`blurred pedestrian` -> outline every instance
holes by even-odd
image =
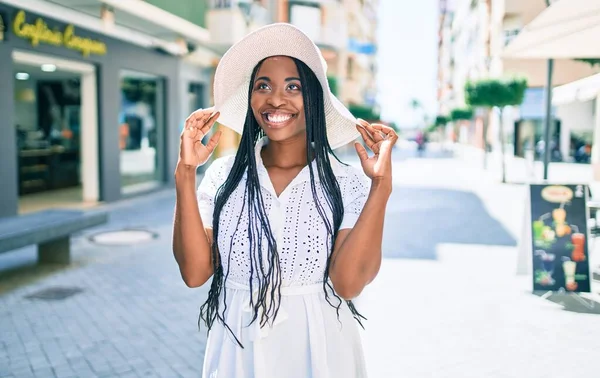
[[[325,62],[317,46],[300,30],[289,24],[272,24],[250,34],[232,47],[221,59],[215,74],[215,107],[194,112],[188,119],[181,137],[180,159],[175,173],[177,198],[174,226],[173,250],[184,281],[191,287],[201,286],[212,276],[209,297],[200,310],[200,321],[206,324],[209,331],[203,370],[203,377],[234,378],[366,377],[362,347],[355,319],[360,323],[362,317],[351,302],[375,277],[380,267],[384,212],[392,189],[391,150],[398,138],[392,128],[356,120],[328,89]],[[219,131],[204,145],[201,141],[217,119],[222,124],[242,134],[236,155],[217,159],[208,167],[196,193],[194,188],[196,167],[207,162],[220,137]],[[332,150],[356,139],[359,135],[374,153],[371,157],[360,143],[354,143],[363,170],[339,163]]]

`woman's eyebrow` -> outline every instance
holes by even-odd
[[[272,80],[268,77],[264,76],[260,77],[259,77],[255,79],[255,83],[257,81],[263,80],[264,81],[270,82]]]
[[[300,79],[296,77],[289,77],[285,79],[286,82],[290,81],[294,81],[295,80],[300,81]]]

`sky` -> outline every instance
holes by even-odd
[[[378,101],[381,107],[381,117],[383,121],[394,122],[400,127],[413,127],[423,118],[422,114],[413,111],[410,105],[411,99],[415,98],[419,100],[430,115],[435,115],[436,107],[437,45],[438,0],[380,0],[378,15],[378,53],[377,57],[378,71],[377,77],[378,93]]]

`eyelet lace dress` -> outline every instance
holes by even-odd
[[[208,337],[203,370],[203,378],[365,378],[366,372],[358,325],[346,303],[342,302],[338,316],[336,309],[327,301],[323,287],[323,279],[327,257],[327,229],[313,201],[308,166],[301,171],[278,197],[260,157],[260,152],[267,139],[262,139],[257,144],[255,152],[265,209],[277,244],[282,278],[280,307],[277,316],[261,328],[259,320],[251,324],[253,313],[250,303],[251,296],[258,294],[250,292],[250,254],[248,238],[248,215],[244,201],[245,175],[222,210],[219,226],[219,248],[224,271],[229,273],[225,282],[226,303],[221,292],[220,313],[226,304],[225,321],[245,348],[240,347],[230,333],[219,321],[215,321]],[[362,171],[354,167],[341,165],[332,157],[332,168],[340,187],[344,205],[344,216],[340,229],[348,229],[354,226],[366,201],[369,190],[369,181]],[[233,155],[216,160],[208,167],[197,191],[200,213],[205,227],[211,227],[216,191],[225,181],[233,163]],[[330,220],[332,216],[322,191],[317,191]],[[339,301],[330,294],[330,301],[336,305]]]

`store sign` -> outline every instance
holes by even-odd
[[[377,50],[376,45],[372,43],[368,42],[361,42],[351,37],[348,42],[348,50],[359,54],[372,55],[376,54]]]
[[[587,219],[587,198],[588,190],[586,185],[531,185],[530,189],[531,213],[531,223],[533,255],[533,284],[534,290],[558,291],[563,290],[570,292],[590,292],[590,270],[588,244]]]
[[[76,35],[75,27],[71,24],[67,25],[63,30],[56,28],[50,28],[43,18],[37,18],[34,23],[27,23],[26,12],[22,10],[17,13],[13,21],[12,26],[13,33],[18,37],[29,40],[34,47],[42,43],[77,51],[86,57],[92,54],[99,55],[105,55],[107,51],[107,47],[105,43],[101,41]]]

